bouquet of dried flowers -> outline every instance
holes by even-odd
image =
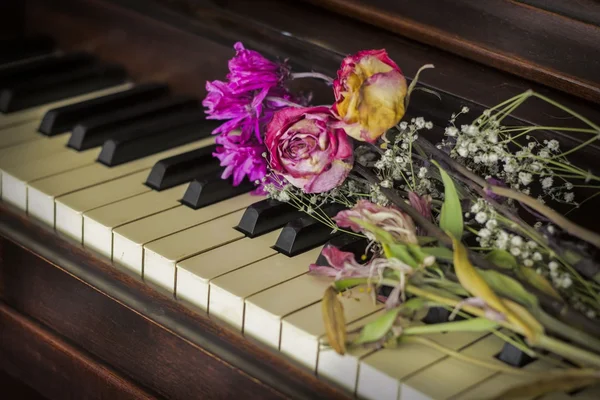
[[[335,79],[314,72],[294,73],[286,61],[274,62],[236,43],[227,81],[207,82],[208,94],[204,102],[209,119],[226,120],[216,131],[218,148],[215,154],[225,168],[223,178],[232,176],[235,186],[246,177],[257,184],[256,192],[291,204],[335,230],[366,238],[369,244],[360,258],[331,246],[322,251],[329,265],[309,265],[311,273],[332,276],[332,285],[326,292],[322,302],[329,346],[342,354],[351,346],[400,346],[407,341],[420,341],[446,353],[482,365],[484,361],[467,358],[426,338],[434,332],[490,331],[533,357],[543,357],[549,351],[571,362],[544,373],[535,385],[512,389],[499,397],[514,396],[523,391],[542,393],[549,390],[577,388],[600,380],[600,268],[594,258],[600,245],[600,235],[569,220],[567,212],[557,213],[556,206],[578,207],[600,194],[600,177],[572,160],[579,151],[599,138],[600,126],[562,105],[533,91],[524,92],[470,118],[467,106],[450,115],[442,137],[434,142],[433,124],[420,117],[402,121],[414,90],[430,91],[417,86],[419,74],[433,65],[422,66],[409,86],[398,65],[382,50],[361,51],[344,59]],[[386,313],[356,332],[346,332],[342,308],[337,296],[356,286],[366,286],[377,300],[385,303]],[[573,117],[574,127],[520,126],[504,123],[511,114],[529,99],[547,102]],[[317,78],[332,86],[336,103],[328,106],[310,106],[310,98],[296,95],[285,88],[290,79]],[[547,131],[583,134],[590,138],[564,152],[559,141],[540,134]],[[426,309],[443,306],[452,312],[448,322],[426,325],[418,322]],[[340,203],[345,209],[332,217],[322,210],[329,203]],[[523,371],[489,364],[490,368],[519,374]]]

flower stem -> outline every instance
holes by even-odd
[[[535,346],[545,349],[569,359],[575,359],[580,361],[585,364],[600,368],[600,356],[591,352],[585,350],[546,335],[541,335],[536,341]]]
[[[320,79],[325,81],[331,84],[333,83],[334,79],[324,74],[316,72],[304,72],[300,73],[292,73],[291,76],[292,79],[313,78]]]
[[[267,96],[265,99],[265,100],[279,103],[294,107],[302,107],[302,106],[298,104],[285,99],[280,97]]]
[[[508,188],[506,188],[490,185],[486,185],[486,189],[495,194],[516,200],[525,204],[554,222],[557,225],[569,233],[600,248],[600,236],[594,232],[575,224],[555,211],[533,198]]]

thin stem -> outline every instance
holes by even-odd
[[[600,236],[594,232],[575,224],[555,211],[533,198],[510,189],[491,185],[486,185],[487,190],[497,195],[513,199],[525,204],[538,212],[572,235],[592,244],[600,249]]]
[[[563,157],[573,153],[581,149],[599,139],[597,134],[594,138],[588,140],[569,150],[561,154],[554,157],[553,158]]]
[[[576,112],[547,97],[541,94],[532,91],[531,94],[536,97],[549,103],[573,116],[577,118],[591,127],[598,133],[600,133],[600,127],[594,123],[590,120]]]
[[[599,373],[593,370],[585,369],[562,369],[558,368],[549,370],[537,371],[527,369],[510,367],[495,363],[491,363],[477,358],[471,357],[457,351],[448,348],[430,339],[416,336],[411,336],[409,337],[401,337],[401,341],[406,342],[410,342],[422,344],[433,348],[451,357],[470,363],[492,370],[509,374],[522,376],[524,375],[535,376],[558,375],[564,376],[566,373],[574,376],[595,376]]]
[[[324,74],[316,72],[303,72],[299,73],[292,73],[291,76],[292,79],[313,78],[315,78],[323,80],[331,84],[333,83],[334,79]]]

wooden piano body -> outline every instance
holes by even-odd
[[[273,57],[288,58],[301,69],[334,74],[342,57],[360,49],[385,48],[410,78],[422,64],[433,63],[437,68],[421,77],[422,84],[442,93],[442,100],[416,94],[410,113],[441,123],[460,106],[487,107],[530,88],[564,102],[594,120],[600,121],[600,5],[591,0],[569,2],[492,0],[484,2],[454,1],[313,1],[93,0],[8,1],[2,3],[2,34],[9,35],[21,30],[29,34],[44,33],[55,39],[61,50],[84,50],[125,66],[134,81],[165,81],[177,92],[205,96],[204,81],[223,78],[235,40]],[[45,224],[6,203],[0,203],[0,368],[51,399],[93,399],[166,398],[170,399],[283,398],[352,398],[354,390],[345,390],[278,351],[250,339],[223,322],[173,297],[172,293],[148,283],[130,271],[115,266],[107,258],[56,232]],[[541,103],[524,106],[516,115],[526,122],[541,123],[555,116],[555,111]],[[331,101],[327,87],[310,87],[323,102]],[[596,147],[581,155],[594,168]],[[585,398],[565,395],[565,399]],[[569,144],[577,139],[563,138]]]

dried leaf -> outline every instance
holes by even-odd
[[[544,328],[542,324],[524,307],[519,304],[508,299],[504,299],[503,301],[507,308],[522,321],[525,323],[534,334],[534,337],[540,337],[544,332]],[[535,339],[530,342],[534,343]]]
[[[514,269],[518,267],[518,264],[516,259],[513,255],[508,252],[504,250],[498,249],[494,249],[486,255],[486,259],[491,262],[495,265],[502,268],[510,269]]]
[[[536,297],[524,289],[522,285],[516,280],[497,271],[491,270],[479,270],[479,272],[495,293],[503,297],[509,298],[514,300],[529,307],[535,307],[538,305],[538,301]]]
[[[563,376],[552,375],[544,377],[535,381],[513,387],[508,389],[493,399],[494,400],[533,398],[549,393],[556,392],[568,392],[593,384],[600,382],[600,377],[588,376],[575,376],[567,374]]]
[[[526,267],[522,267],[518,269],[518,273],[522,278],[533,286],[545,293],[557,299],[561,299],[560,295],[548,281],[545,277],[537,273],[532,269]]]
[[[358,338],[354,342],[354,344],[361,344],[375,342],[383,338],[389,331],[392,327],[401,309],[400,306],[396,308],[388,311],[375,320],[365,325],[362,329]]]
[[[466,249],[462,243],[455,238],[452,238],[454,250],[454,266],[457,277],[464,288],[474,296],[480,298],[491,308],[505,315],[509,322],[531,341],[535,341],[537,337],[533,327],[531,327],[517,315],[507,308],[503,301],[494,292],[479,273],[473,266],[469,260]]]
[[[343,304],[339,300],[335,289],[330,286],[325,292],[322,302],[322,309],[323,319],[329,344],[337,353],[343,355],[346,351],[346,331]]]
[[[422,71],[426,69],[434,68],[434,64],[427,64],[422,66],[421,66],[417,72],[413,80],[409,86],[405,97],[405,106],[404,104],[405,109],[407,109],[410,101],[410,97],[413,91],[414,90],[415,90],[418,79],[421,72]]]
[[[443,230],[448,232],[455,238],[460,240],[463,234],[463,215],[460,200],[454,184],[450,177],[441,167],[436,161],[432,161],[439,169],[444,186],[444,202],[442,206],[440,217],[440,226]]]

